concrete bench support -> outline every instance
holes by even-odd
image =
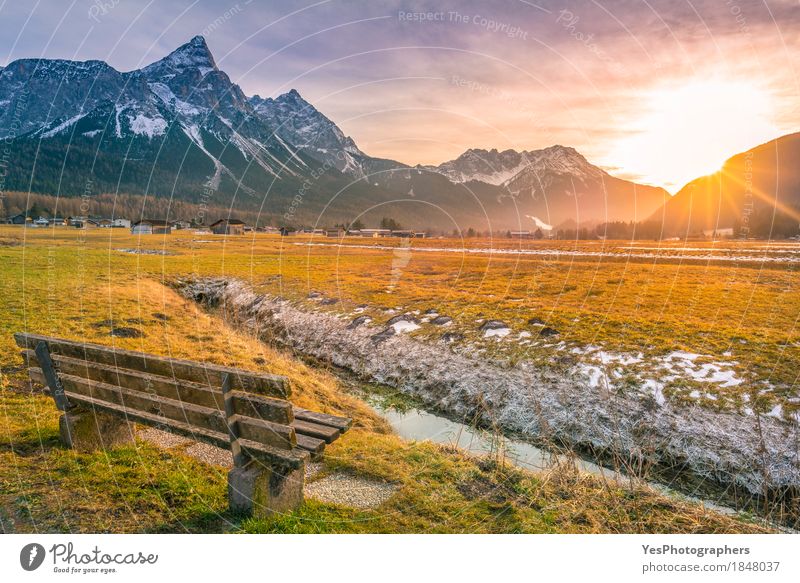
[[[266,467],[254,460],[243,467],[235,467],[228,473],[228,493],[231,512],[260,518],[264,518],[277,514],[286,513],[296,509],[302,504],[304,497],[303,493],[305,468],[303,463],[299,469],[283,469]]]

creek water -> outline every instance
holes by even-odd
[[[402,410],[388,404],[385,399],[366,392],[360,396],[373,410],[387,420],[395,432],[404,439],[418,441],[430,441],[435,443],[453,446],[473,455],[480,456],[492,455],[502,451],[505,460],[516,466],[529,471],[537,472],[546,470],[558,463],[574,463],[579,470],[614,481],[628,480],[622,473],[606,468],[575,456],[565,456],[534,445],[525,441],[496,435],[484,430],[414,407],[403,407]],[[700,503],[710,510],[730,515],[737,514],[735,509],[709,500],[686,495],[659,483],[647,482],[650,487],[665,494],[686,500]]]
[[[551,467],[559,461],[566,462],[567,458],[538,447],[532,444],[507,437],[494,435],[485,430],[477,429],[465,423],[457,422],[430,412],[414,408],[401,411],[379,404],[370,399],[370,404],[376,412],[386,419],[398,435],[409,440],[428,441],[457,447],[469,453],[481,456],[502,452],[506,460],[519,467],[533,471],[541,471]],[[573,459],[579,469],[598,475],[616,476],[615,472],[579,458]]]

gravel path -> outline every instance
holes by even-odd
[[[337,504],[362,509],[376,508],[388,500],[397,490],[397,486],[388,483],[371,480],[344,473],[335,473],[306,485],[305,493],[307,497],[316,499],[323,502]]]
[[[320,501],[363,509],[375,508],[389,499],[398,490],[395,485],[359,477],[340,472],[309,482],[323,470],[323,464],[317,462],[307,463],[305,470],[306,483],[305,492],[306,498],[313,498]],[[233,464],[230,451],[152,428],[138,429],[137,436],[150,443],[164,449],[182,448],[183,453],[200,461],[218,467],[231,468]]]

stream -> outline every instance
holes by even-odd
[[[501,450],[506,461],[519,468],[533,472],[546,471],[558,463],[574,464],[577,469],[602,478],[620,482],[630,480],[624,474],[596,464],[576,456],[566,456],[536,446],[528,442],[506,436],[498,436],[486,431],[413,406],[400,409],[389,403],[389,399],[373,393],[360,386],[355,394],[379,415],[388,421],[395,433],[404,439],[412,441],[428,441],[439,444],[457,447],[471,455],[484,456],[495,454]],[[738,513],[735,509],[706,499],[688,495],[656,482],[646,482],[649,487],[671,497],[702,504],[707,509],[733,516]],[[344,378],[339,377],[352,387],[351,376],[342,370]]]

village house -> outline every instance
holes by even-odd
[[[168,221],[161,220],[144,219],[133,223],[131,230],[131,234],[171,234],[171,227]]]
[[[188,221],[181,220],[177,220],[172,222],[172,227],[177,230],[189,229],[191,227],[191,223]]]
[[[360,236],[363,237],[374,238],[381,237],[388,237],[392,235],[392,231],[388,229],[360,229]]]
[[[390,232],[392,237],[406,238],[410,238],[414,235],[413,231],[409,230],[394,230]]]
[[[131,222],[129,219],[121,218],[116,218],[112,220],[112,228],[131,228]]]
[[[332,238],[341,238],[345,235],[345,231],[341,229],[333,229],[331,230],[327,230],[326,232],[326,236]]]
[[[245,223],[243,221],[236,219],[220,219],[211,225],[210,227],[213,234],[228,235],[240,235],[244,234]]]
[[[19,225],[29,225],[33,223],[32,218],[23,213],[21,213],[8,218],[8,224]]]

